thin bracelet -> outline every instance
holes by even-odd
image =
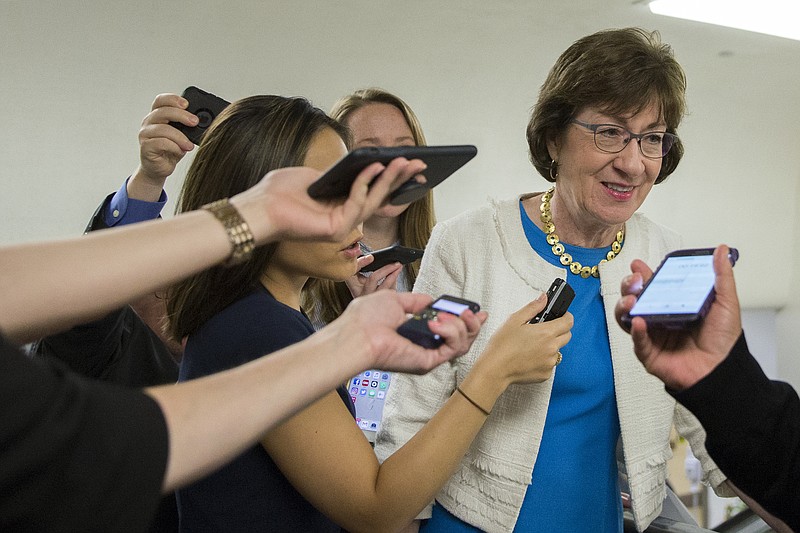
[[[254,237],[247,223],[241,216],[237,209],[231,204],[227,198],[224,198],[202,206],[202,208],[211,212],[221,222],[225,229],[230,243],[232,247],[232,252],[224,264],[226,266],[231,266],[242,263],[250,258],[255,247]]]
[[[458,386],[457,386],[456,390],[470,403],[474,406],[485,415],[488,416],[490,415],[490,411],[488,411],[482,407],[472,399]]]

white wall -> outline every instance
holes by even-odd
[[[777,337],[777,369],[776,374],[779,378],[792,384],[800,392],[800,269],[793,267],[800,258],[800,238],[794,241],[793,263],[788,268],[788,273],[781,267],[782,261],[772,261],[775,267],[775,275],[764,280],[765,283],[778,283],[782,285],[789,295],[786,306],[779,311],[776,323]],[[800,212],[800,191],[799,189],[795,199],[797,212]],[[787,243],[786,250],[788,255],[792,243]]]
[[[402,95],[418,113],[432,144],[471,143],[479,146],[479,157],[436,190],[437,213],[441,220],[484,202],[487,196],[503,197],[547,187],[528,162],[523,129],[542,80],[558,54],[575,39],[602,28],[636,25],[659,30],[687,71],[690,113],[680,131],[688,152],[678,171],[645,202],[643,212],[685,235],[688,246],[710,246],[724,241],[739,248],[743,256],[735,269],[744,307],[778,311],[777,373],[800,386],[800,367],[793,357],[798,345],[800,265],[800,150],[800,99],[796,98],[800,79],[800,43],[650,15],[643,5],[624,0],[566,0],[559,2],[520,0],[443,0],[437,1],[341,0],[337,2],[178,0],[115,2],[88,0],[81,2],[2,0],[0,6],[0,98],[4,105],[0,134],[0,213],[0,244],[79,234],[99,200],[133,170],[138,158],[136,132],[154,97],[158,92],[178,92],[191,83],[230,99],[258,93],[304,95],[326,110],[342,93],[376,84]],[[174,200],[187,164],[184,160],[166,190]]]

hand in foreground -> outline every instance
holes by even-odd
[[[648,371],[663,381],[672,389],[679,390],[692,386],[713,370],[729,353],[742,331],[740,311],[732,267],[728,258],[729,248],[721,244],[714,252],[715,291],[716,297],[703,321],[693,328],[685,330],[649,329],[642,317],[633,317],[630,330],[635,352]],[[642,261],[634,260],[631,265],[632,274],[623,279],[621,286],[622,297],[614,308],[617,322],[625,329],[620,317],[632,308],[644,284],[652,275],[652,270]]]
[[[176,122],[191,126],[197,125],[199,118],[184,109],[189,105],[187,100],[175,94],[159,94],[154,100],[149,114],[144,118],[138,135],[140,147],[140,164],[129,182],[129,197],[155,201],[160,195],[167,177],[171,175],[184,155],[193,149],[194,145],[184,134],[168,122]]]
[[[358,258],[358,264],[359,272],[344,281],[348,287],[353,298],[355,298],[376,292],[378,290],[396,290],[397,283],[398,279],[402,272],[402,263],[393,263],[382,267],[372,272],[360,272],[361,268],[370,264],[374,260],[372,255],[368,254]]]
[[[308,196],[307,189],[322,173],[309,168],[287,168],[270,171],[256,186],[230,199],[251,227],[257,244],[284,239],[337,241],[345,238],[350,231],[382,205],[389,193],[424,170],[425,164],[421,161],[396,158],[386,166],[376,162],[360,172],[351,188],[349,197],[343,200],[317,201]]]
[[[343,335],[348,340],[354,335],[360,345],[368,345],[373,360],[371,365],[364,367],[411,373],[424,373],[441,364],[467,352],[488,315],[483,311],[476,313],[466,310],[459,318],[444,312],[438,315],[440,320],[429,322],[430,329],[435,333],[441,335],[445,342],[437,349],[425,349],[398,334],[396,330],[407,319],[407,315],[420,311],[434,300],[429,296],[413,293],[399,293],[395,291],[380,291],[357,299],[350,303],[343,314],[321,331]]]
[[[547,302],[546,295],[543,294],[514,313],[494,332],[480,358],[475,364],[475,368],[482,368],[498,377],[505,386],[515,383],[528,383],[545,381],[552,376],[554,369],[559,362],[558,351],[571,340],[571,328],[575,319],[570,312],[555,320],[530,325],[528,321],[545,307]]]

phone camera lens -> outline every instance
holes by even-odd
[[[196,112],[196,116],[198,117],[199,121],[197,126],[201,128],[205,128],[209,127],[214,117],[212,112],[207,109],[201,109]]]

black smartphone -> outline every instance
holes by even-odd
[[[404,265],[408,264],[422,257],[424,250],[396,245],[371,252],[374,259],[372,263],[362,268],[359,272],[370,272],[392,263],[398,262]]]
[[[184,90],[181,96],[188,100],[189,104],[186,110],[197,116],[199,120],[198,125],[191,127],[175,122],[170,122],[171,125],[184,133],[195,145],[199,145],[205,132],[212,123],[215,118],[228,106],[229,102],[215,95],[198,88],[194,86],[190,86]]]
[[[437,319],[438,314],[444,312],[458,316],[468,309],[476,313],[480,310],[480,305],[469,300],[447,295],[442,295],[422,311],[414,315],[397,329],[398,333],[415,343],[426,348],[435,348],[443,344],[443,339],[438,334],[434,334],[428,327],[428,321]]]
[[[389,195],[389,203],[393,205],[408,204],[421,198],[432,188],[439,184],[474,157],[477,153],[477,148],[472,145],[454,145],[452,146],[409,146],[387,147],[361,147],[350,152],[327,171],[309,187],[308,194],[314,199],[344,198],[349,195],[351,186],[358,174],[366,167],[375,162],[387,164],[397,157],[404,157],[408,159],[419,159],[426,163],[427,167],[423,173],[427,181],[423,185],[412,178]]]
[[[547,304],[544,309],[532,318],[528,323],[537,323],[544,322],[558,318],[564,315],[567,311],[569,306],[573,300],[575,295],[574,289],[564,280],[560,278],[556,278],[552,283],[546,294],[547,298]]]
[[[631,317],[640,316],[650,325],[673,329],[686,328],[700,321],[707,313],[715,297],[714,287],[715,277],[713,267],[713,258],[714,248],[700,248],[679,250],[667,254],[639,295],[636,303],[629,313],[622,318],[625,323],[630,324]],[[738,249],[730,248],[729,259],[733,266],[739,258]]]

